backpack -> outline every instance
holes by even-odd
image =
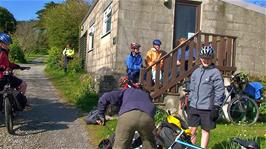
[[[115,139],[115,135],[114,132],[111,136],[106,139],[103,139],[100,143],[99,142],[98,149],[112,149],[113,144]]]
[[[112,149],[113,145],[114,145],[115,137],[115,133],[114,133],[106,139],[104,139],[99,143],[98,148],[99,149]],[[138,132],[135,132],[132,142],[131,147],[133,149],[141,149],[142,147],[142,142],[140,136]]]
[[[99,118],[99,114],[98,111],[96,107],[93,107],[93,108],[85,118],[86,119],[84,119],[87,124],[97,124],[96,120],[100,119]]]
[[[156,142],[157,144],[165,147],[165,148],[169,148],[172,144],[172,148],[175,149],[183,149],[184,147],[184,146],[180,144],[175,142],[175,140],[177,136],[181,130],[184,130],[184,133],[180,136],[179,140],[186,142],[191,144],[190,137],[190,132],[184,120],[181,119],[183,118],[177,117],[173,117],[175,116],[168,115],[166,120],[162,122],[157,130],[156,135]]]

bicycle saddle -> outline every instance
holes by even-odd
[[[260,149],[260,146],[254,141],[243,140],[239,138],[235,138],[234,140],[233,138],[233,142],[235,142],[248,149]]]

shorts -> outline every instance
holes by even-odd
[[[10,84],[12,88],[17,88],[19,85],[20,87],[20,85],[22,82],[22,80],[14,76],[10,76]],[[0,80],[0,90],[3,90],[4,86],[7,84],[7,80],[3,78],[1,79]]]
[[[191,107],[189,107],[188,112],[188,123],[189,127],[198,127],[200,125],[202,129],[206,130],[210,130],[216,128],[216,124],[214,120],[212,120],[211,115],[211,110],[201,110]]]

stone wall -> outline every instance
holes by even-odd
[[[92,49],[87,48],[86,63],[86,68],[88,72],[92,72],[102,74],[109,74],[113,72],[116,61],[116,41],[117,31],[118,9],[118,0],[98,0],[96,4],[83,24],[83,30],[81,33],[81,37],[87,30],[88,34],[87,45],[89,45],[89,32],[88,32],[91,25],[93,24],[95,25],[94,42],[94,47],[95,47],[92,51],[88,51]],[[111,32],[103,37],[103,13],[106,8],[110,3],[112,7],[112,19]]]
[[[87,72],[91,74],[94,79],[96,92],[100,95],[103,93],[117,88],[117,82],[119,75],[115,75],[116,52],[116,42],[117,44],[116,38],[117,34],[118,14],[118,9],[119,5],[118,0],[95,0],[92,10],[89,11],[87,16],[82,24],[83,31],[82,29],[80,36],[81,38],[87,31],[87,37],[86,64],[86,68]],[[104,11],[110,4],[112,8],[111,28],[111,32],[103,36],[103,22],[104,14],[103,16]],[[90,27],[94,24],[95,28],[94,37],[94,48],[93,50],[89,48],[90,38],[89,31],[90,33]]]
[[[164,5],[164,0],[119,0],[119,13],[118,20],[119,18],[118,27],[119,25],[118,32],[117,57],[117,61],[116,70],[123,72],[125,72],[125,63],[126,56],[130,53],[129,46],[131,42],[136,42],[141,44],[141,50],[143,58],[144,59],[147,51],[152,47],[152,41],[157,38],[161,40],[162,44],[161,48],[168,52],[172,49],[173,31],[174,17],[174,0],[169,0],[169,5]]]
[[[237,36],[236,59],[236,65],[238,70],[246,72],[255,75],[266,75],[266,59],[265,61],[266,53],[266,16],[265,14],[248,9],[226,2],[219,0],[204,0],[202,6],[201,30],[204,32],[211,33],[224,34],[226,35]]]

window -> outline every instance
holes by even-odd
[[[91,52],[94,48],[94,40],[95,26],[96,25],[92,24],[89,29],[89,51],[87,52]]]
[[[104,36],[110,32],[111,30],[111,23],[112,9],[111,5],[109,5],[104,12],[103,25],[103,36]]]

